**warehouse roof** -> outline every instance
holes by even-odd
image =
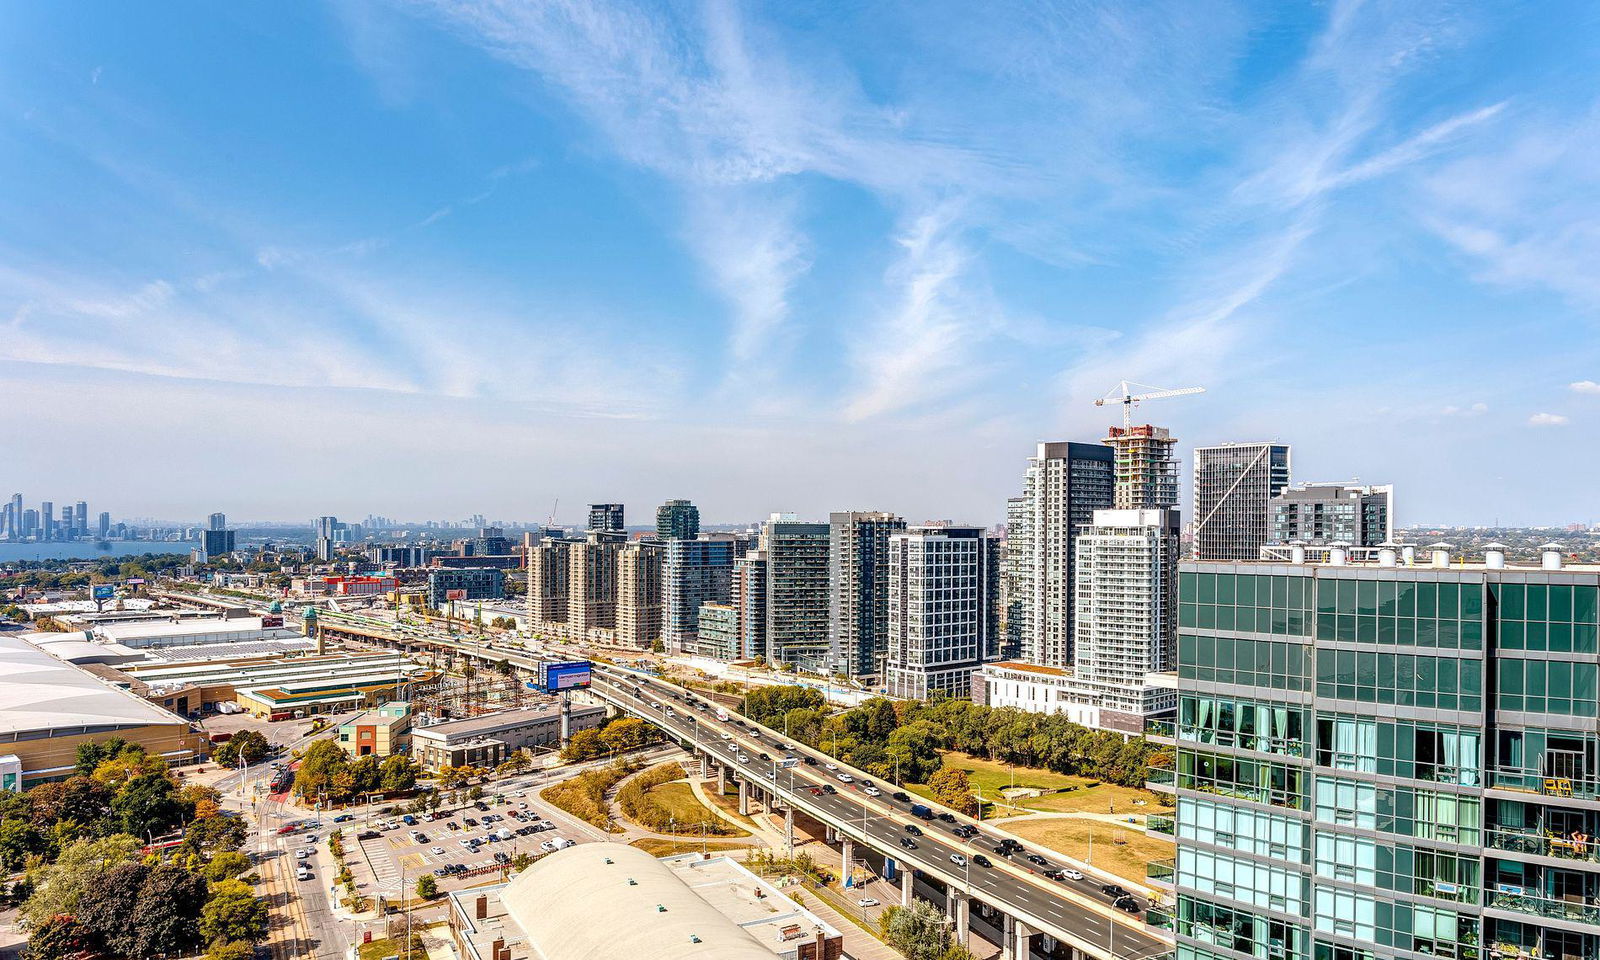
[[[135,695],[102,682],[88,672],[52,656],[28,640],[52,635],[0,636],[0,738],[89,726],[130,726],[186,723],[182,718]]]
[[[584,843],[546,856],[514,878],[500,896],[507,910],[526,933],[536,954],[544,960],[576,960],[597,957],[648,957],[659,960],[772,960],[773,954],[761,942],[702,898],[667,866],[638,848],[616,843]]]
[[[556,702],[530,708],[508,710],[491,714],[436,723],[416,728],[414,734],[449,742],[493,735],[537,723],[548,722],[559,718],[560,708]],[[584,718],[606,711],[606,707],[577,705],[572,708],[573,719]]]

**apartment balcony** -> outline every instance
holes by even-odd
[[[1175,818],[1171,816],[1157,815],[1150,815],[1146,817],[1145,825],[1147,832],[1169,836],[1175,835]]]
[[[1145,721],[1144,735],[1148,738],[1168,740],[1174,740],[1176,733],[1176,724],[1174,720],[1169,718],[1150,718]]]
[[[1557,798],[1574,798],[1588,800],[1600,800],[1600,783],[1591,780],[1560,777],[1546,777],[1521,771],[1496,769],[1490,771],[1490,784],[1492,788],[1530,793]]]
[[[1562,920],[1585,924],[1600,924],[1600,907],[1586,900],[1555,900],[1532,895],[1495,892],[1490,895],[1488,906],[1542,918]]]
[[[1171,768],[1147,767],[1146,785],[1149,789],[1167,792],[1175,792],[1175,770]]]
[[[1582,833],[1564,836],[1528,830],[1513,830],[1501,828],[1486,830],[1486,845],[1493,849],[1515,853],[1594,863],[1600,863],[1600,843]]]
[[[1146,876],[1150,882],[1169,887],[1174,883],[1175,872],[1175,859],[1169,858],[1161,860],[1148,862],[1146,868]]]

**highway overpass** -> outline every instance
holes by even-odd
[[[911,815],[909,801],[895,801],[887,784],[878,797],[866,794],[863,782],[876,779],[730,712],[728,722],[717,720],[716,705],[683,688],[631,671],[596,663],[589,694],[625,713],[645,719],[665,730],[725,780],[738,784],[744,802],[759,796],[786,810],[792,830],[792,813],[800,812],[823,824],[842,845],[845,864],[855,860],[855,846],[870,848],[938,882],[946,891],[945,909],[964,937],[974,902],[1001,911],[1004,958],[1026,960],[1040,935],[1071,948],[1074,955],[1102,960],[1150,960],[1173,953],[1172,940],[1140,918],[1112,907],[1097,878],[1058,882],[1042,876],[1043,867],[994,854],[995,828],[928,803],[934,810],[949,814],[951,821],[925,822]],[[485,665],[504,660],[526,671],[537,672],[539,664],[557,659],[522,649],[449,637],[431,628],[399,625],[364,616],[327,614],[318,626],[335,636],[421,651],[444,650]],[[950,831],[959,824],[975,826],[987,843],[964,840]],[[814,761],[783,768],[778,762],[786,753]],[[976,855],[985,854],[993,865],[985,868],[976,862]],[[904,830],[908,823],[923,831],[916,837]],[[692,707],[695,700],[708,704],[704,711]],[[907,837],[916,847],[908,850],[901,841]],[[839,780],[839,773],[849,773],[852,782]],[[909,898],[910,881],[902,889]]]

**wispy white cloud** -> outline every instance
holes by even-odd
[[[1572,392],[1589,395],[1600,395],[1600,383],[1592,380],[1581,380],[1570,383],[1569,388]]]
[[[1537,427],[1556,426],[1564,426],[1569,424],[1568,416],[1544,412],[1539,412],[1530,416],[1528,420],[1529,425]]]
[[[1481,416],[1489,411],[1488,404],[1481,402],[1476,402],[1466,406],[1446,405],[1439,411],[1443,415],[1449,417],[1474,417]]]

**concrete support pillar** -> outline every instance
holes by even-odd
[[[969,919],[970,901],[966,893],[952,887],[947,890],[947,904],[946,913],[952,919],[954,926],[955,942],[963,946],[967,946],[969,938]]]
[[[902,864],[900,906],[905,907],[910,906],[913,900],[914,876],[914,870],[908,865]]]
[[[698,755],[699,765],[699,779],[704,780],[709,776],[709,764],[708,757],[703,753]]]
[[[718,796],[727,794],[727,767],[723,765],[718,765],[717,769],[718,779]]]
[[[739,813],[743,816],[750,816],[750,792],[748,782],[744,780],[738,780]]]
[[[830,845],[836,842],[838,837],[837,832],[833,826],[825,824],[825,842]]]
[[[792,858],[794,849],[794,810],[792,806],[785,807],[785,838],[788,854]]]
[[[560,742],[564,745],[569,742],[571,735],[571,712],[570,691],[563,691],[560,708]]]
[[[852,841],[847,838],[843,838],[841,845],[842,849],[841,866],[841,879],[849,874],[854,856],[854,846]]]
[[[1010,949],[1012,960],[1029,960],[1032,940],[1035,931],[1024,922],[1008,917],[1011,934],[1007,939],[1013,943]]]

